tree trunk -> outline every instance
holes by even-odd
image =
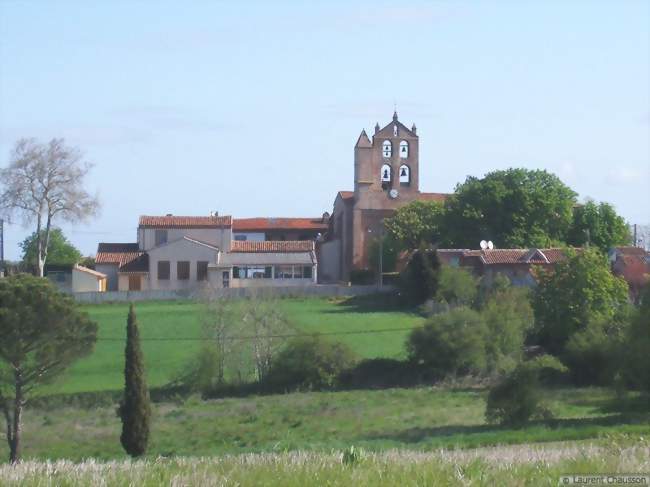
[[[23,398],[21,371],[15,371],[15,394],[13,412],[13,423],[9,429],[11,429],[11,437],[8,439],[10,452],[9,459],[12,464],[15,464],[20,458],[21,444],[22,420]]]
[[[41,216],[39,211],[37,218],[36,238],[37,246],[37,251],[36,260],[38,276],[40,277],[44,277],[44,262],[42,259],[42,250],[43,246],[41,230]]]

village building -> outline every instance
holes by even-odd
[[[370,244],[383,236],[383,220],[393,215],[397,209],[413,201],[444,201],[448,194],[421,192],[419,186],[420,167],[419,154],[419,140],[415,124],[409,129],[398,120],[398,116],[395,112],[391,122],[382,128],[377,124],[371,141],[363,129],[354,148],[354,191],[339,191],[335,198],[332,215],[329,220],[329,228],[324,240],[319,246],[321,282],[349,281],[352,270],[368,269],[370,265],[368,258]]]
[[[302,286],[315,284],[318,277],[315,242],[326,229],[328,215],[318,218],[258,218],[237,220],[229,216],[177,216],[169,214],[164,216],[140,216],[136,243],[99,243],[96,257],[96,270],[107,276],[107,290],[132,291],[165,289],[190,291],[203,287],[222,288],[227,287]]]

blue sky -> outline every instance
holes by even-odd
[[[650,223],[650,94],[650,3],[646,1],[350,2],[67,2],[0,1],[0,165],[6,165],[12,145],[18,137],[63,138],[82,149],[94,166],[87,187],[99,194],[104,209],[91,223],[63,227],[74,244],[87,254],[94,253],[98,241],[133,241],[139,214],[206,214],[212,210],[236,216],[312,216],[330,210],[337,190],[352,189],[353,147],[361,129],[389,122],[395,102],[402,122],[417,124],[420,137],[420,181],[422,191],[449,192],[467,176],[509,167],[543,168],[553,172],[585,198],[608,201],[630,222]],[[15,260],[21,255],[17,244],[32,230],[15,223],[6,227],[6,257]]]

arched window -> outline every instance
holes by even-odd
[[[383,157],[386,158],[390,158],[392,155],[392,145],[390,141],[386,139],[383,143],[382,149]]]
[[[381,168],[380,181],[383,183],[390,183],[392,179],[392,170],[391,166],[387,164],[383,164]]]
[[[410,185],[410,168],[406,165],[404,164],[400,166],[399,171],[399,177],[400,185],[402,185],[406,186]]]
[[[399,152],[400,158],[408,158],[409,150],[408,142],[404,140],[403,139],[400,143],[399,148]]]

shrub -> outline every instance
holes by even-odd
[[[350,271],[350,280],[351,284],[356,285],[371,285],[376,283],[377,279],[374,271],[370,269],[354,269]]]
[[[506,364],[520,361],[523,353],[524,342],[528,332],[532,329],[534,318],[528,295],[528,290],[520,288],[507,287],[491,293],[484,305],[481,313],[486,324],[489,338],[486,342],[486,351],[488,370],[493,371],[503,369]]]
[[[650,391],[650,368],[648,356],[648,350],[650,350],[650,286],[646,286],[642,296],[641,305],[632,320],[627,332],[623,347],[622,352],[624,358],[623,363],[622,375],[627,384],[637,389],[646,391]]]
[[[400,290],[408,303],[415,305],[421,304],[435,295],[438,285],[438,270],[440,266],[436,251],[427,250],[422,245],[418,250],[413,253],[405,268],[401,273],[399,283]]]
[[[519,427],[523,425],[531,419],[536,418],[547,419],[550,415],[550,411],[543,403],[541,385],[545,375],[555,372],[563,372],[567,370],[557,359],[551,356],[544,355],[520,364],[497,384],[490,389],[487,400],[486,415],[487,422],[498,423],[503,425]]]
[[[447,313],[434,316],[424,327],[412,331],[406,343],[407,350],[410,360],[434,371],[439,378],[447,375],[462,375],[479,373],[484,371],[486,366],[485,341],[487,336],[487,328],[479,313],[468,308],[457,308]]]
[[[309,337],[292,339],[279,354],[272,364],[265,384],[273,390],[314,390],[327,389],[333,387],[342,371],[351,367],[355,361],[355,357],[353,353],[345,344],[330,342],[316,335]]]
[[[453,306],[473,306],[477,297],[478,289],[478,279],[474,277],[470,271],[463,268],[446,265],[441,265],[438,278],[438,286],[435,297],[436,301],[448,303]]]
[[[419,380],[413,366],[410,362],[386,358],[376,358],[374,359],[366,359],[361,361],[353,367],[342,372],[339,378],[339,385],[345,388],[377,388],[400,387],[415,385]]]

